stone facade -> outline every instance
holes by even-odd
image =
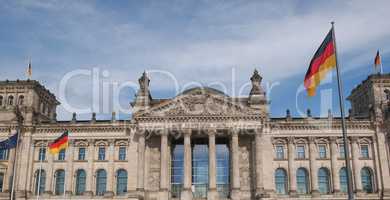
[[[55,111],[58,104],[57,98],[36,81],[0,81],[0,138],[5,139],[15,132],[18,126],[16,113],[20,112],[23,117],[20,142],[17,150],[13,149],[0,161],[0,177],[2,177],[0,199],[9,199],[9,189],[14,166],[16,171],[15,188],[17,199],[37,199],[38,170],[44,171],[43,183],[40,199],[139,199],[154,200],[177,199],[187,200],[199,198],[194,191],[194,146],[200,142],[207,147],[207,175],[206,194],[200,199],[230,199],[234,200],[271,199],[345,199],[346,195],[339,171],[345,166],[345,160],[342,155],[341,120],[330,113],[327,118],[317,118],[309,115],[303,118],[293,118],[288,111],[285,118],[273,118],[269,116],[266,96],[261,85],[261,77],[256,70],[251,79],[252,89],[248,97],[230,97],[217,90],[210,88],[196,88],[190,89],[171,99],[153,99],[149,89],[149,79],[145,72],[139,80],[140,88],[132,105],[134,109],[131,119],[123,120],[96,120],[95,116],[89,121],[78,121],[75,114],[71,121],[57,121]],[[347,127],[355,195],[357,199],[390,199],[390,161],[389,157],[390,109],[389,91],[390,87],[390,74],[372,75],[354,89],[348,99],[353,106],[347,121]],[[70,132],[70,142],[64,158],[46,153],[42,159],[44,148],[65,130]],[[229,163],[222,167],[228,168],[228,190],[222,191],[226,196],[222,198],[220,180],[217,176],[220,171],[220,161],[217,152],[221,141],[228,146]],[[172,177],[175,172],[172,168],[174,160],[173,151],[176,144],[182,145],[182,180],[179,190],[179,196],[173,195]],[[79,170],[85,170],[85,179],[79,179]],[[119,183],[125,179],[125,189],[119,190]],[[119,171],[126,171],[126,179],[120,178]],[[298,173],[299,169],[307,173],[304,179]],[[363,176],[363,169],[368,169],[370,176]],[[65,172],[63,179],[59,178],[59,169]],[[286,172],[284,177],[276,172]],[[105,171],[105,176],[101,176],[101,171]],[[326,172],[327,176],[322,176],[321,172]],[[371,188],[366,185],[369,181]],[[84,184],[84,188],[77,187]]]

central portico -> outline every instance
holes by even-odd
[[[171,99],[152,99],[148,89],[150,81],[145,73],[139,80],[140,90],[133,105],[135,111],[134,118],[139,128],[135,137],[138,141],[139,146],[138,157],[138,187],[139,194],[148,198],[167,199],[240,199],[240,197],[252,197],[262,190],[260,169],[261,162],[260,158],[261,150],[256,143],[261,142],[261,137],[267,129],[264,122],[267,116],[265,94],[260,86],[261,78],[256,70],[252,79],[252,90],[248,98],[232,98],[217,90],[210,88],[192,88]],[[257,183],[255,188],[253,183]]]

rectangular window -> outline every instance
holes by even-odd
[[[78,160],[85,160],[85,156],[86,150],[84,147],[80,147],[79,149],[78,156]]]
[[[105,147],[99,147],[98,152],[98,160],[105,160]]]
[[[361,157],[364,158],[369,158],[369,150],[368,145],[361,145]]]
[[[6,149],[0,149],[0,160],[7,160],[8,158],[8,150]]]
[[[58,156],[58,160],[65,160],[65,149],[63,149],[59,152]]]
[[[343,159],[345,158],[345,152],[344,145],[339,145],[339,157]]]
[[[126,160],[126,147],[119,147],[119,160]]]
[[[302,145],[298,146],[296,148],[296,155],[298,159],[305,159],[305,147]]]
[[[324,159],[326,158],[326,145],[319,145],[318,149],[319,151],[319,158]]]
[[[276,147],[276,158],[279,159],[284,159],[284,146],[283,145],[279,145],[277,146]]]
[[[38,160],[40,161],[44,161],[46,158],[46,148],[43,147],[39,149],[39,153]]]

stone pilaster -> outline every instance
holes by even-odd
[[[216,160],[216,145],[215,140],[216,134],[216,130],[213,129],[208,132],[209,136],[209,185],[208,196],[208,200],[217,200],[218,198],[217,185],[216,174],[217,176],[216,165],[217,165]]]
[[[163,200],[168,200],[169,196],[168,191],[169,178],[168,176],[169,162],[168,158],[169,154],[168,147],[168,134],[167,130],[162,130],[160,138],[161,136],[160,158],[161,156],[160,163],[161,161],[160,168],[160,199]]]
[[[319,195],[318,186],[317,174],[318,168],[316,162],[316,149],[315,138],[313,137],[309,137],[309,151],[310,169],[310,175],[311,191],[313,196],[315,196]]]
[[[66,151],[67,155],[66,156],[67,163],[65,173],[66,174],[65,179],[66,188],[65,189],[65,194],[67,195],[71,195],[72,193],[72,187],[74,175],[73,177],[73,171],[74,147],[74,142],[75,141],[71,140],[69,141],[69,145]]]
[[[88,151],[87,149],[88,168],[91,174],[87,175],[86,184],[86,192],[84,192],[88,195],[92,195],[95,187],[94,186],[94,178],[95,172],[94,165],[94,161],[95,147],[94,140],[90,139],[89,141],[88,139]]]
[[[385,133],[381,132],[381,129],[378,127],[376,127],[376,134],[378,158],[381,174],[380,179],[382,184],[383,191],[383,195],[389,198],[390,194],[390,176],[389,167],[390,169],[388,157],[389,149],[389,141],[390,140],[386,139]]]
[[[238,136],[239,130],[235,129],[236,130],[232,130],[231,136],[231,140],[232,166],[232,174],[231,179],[232,177],[231,198],[233,200],[239,200],[240,198],[240,168],[239,153],[240,155],[239,148],[239,138]]]
[[[108,151],[108,160],[109,164],[108,168],[107,187],[106,196],[113,196],[114,194],[114,186],[116,182],[115,178],[116,176],[114,169],[115,152],[115,148],[114,143],[115,145],[115,140],[111,139],[107,142],[109,142]]]
[[[55,193],[54,192],[53,182],[55,178],[54,175],[53,167],[53,163],[54,155],[50,154],[48,150],[48,148],[46,148],[46,157],[48,161],[47,170],[47,174],[46,181],[47,181],[45,185],[45,192],[43,193],[51,194]]]
[[[191,134],[192,130],[188,129],[189,130],[185,130],[184,135],[184,182],[183,189],[181,193],[181,200],[191,200],[192,198],[192,193],[191,189],[192,183],[192,155],[191,148]]]
[[[256,194],[260,196],[262,196],[264,192],[263,177],[263,169],[262,154],[262,150],[263,146],[262,141],[263,141],[262,134],[261,130],[257,130],[255,138],[255,154],[256,170],[255,168],[256,174]]]
[[[337,149],[337,145],[336,143],[337,137],[331,137],[330,140],[330,149],[331,167],[331,171],[333,179],[333,192],[336,193],[340,192],[340,183],[338,170],[337,165],[337,156],[338,158]]]
[[[357,139],[359,139],[355,137],[351,137],[351,143],[352,149],[351,147],[352,157],[352,168],[354,183],[355,188],[355,192],[360,192],[362,191],[362,187],[360,179],[360,169],[358,168],[359,164],[359,158],[360,156],[359,151],[360,153],[358,142],[357,144]]]
[[[289,194],[291,195],[295,195],[296,193],[296,182],[295,169],[293,164],[295,159],[295,152],[294,143],[294,139],[295,138],[291,137],[289,138],[288,139],[288,166],[289,182],[289,186],[290,186],[289,190]]]
[[[146,133],[142,132],[140,134],[139,132],[138,143],[138,160],[137,164],[138,164],[137,168],[138,168],[137,186],[137,190],[140,194],[142,197],[144,194],[144,182],[145,176],[144,178],[145,168],[145,134]]]

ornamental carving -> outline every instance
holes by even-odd
[[[229,97],[222,94],[216,94],[205,89],[203,92],[195,91],[190,92],[186,94],[180,95],[174,99],[164,102],[139,115],[139,117],[152,117],[157,116],[161,117],[178,116],[237,116],[254,115],[259,113],[252,109],[234,101]]]

